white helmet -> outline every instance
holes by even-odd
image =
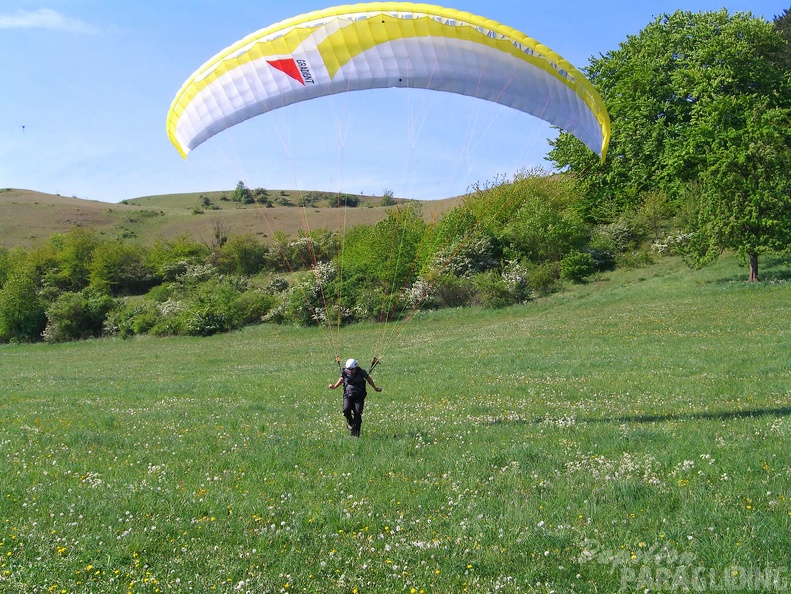
[[[346,361],[345,367],[349,369],[353,369],[357,367],[358,363],[355,359],[351,358]]]

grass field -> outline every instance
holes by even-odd
[[[644,269],[616,273],[545,300],[501,311],[461,310],[424,313],[407,325],[374,374],[384,392],[368,396],[361,439],[349,438],[340,411],[340,392],[325,389],[337,376],[332,349],[318,330],[265,326],[211,338],[99,340],[57,345],[0,346],[0,592],[518,592],[777,591],[791,588],[791,266],[779,261],[763,261],[765,282],[748,286],[733,257],[698,273],[671,259]],[[369,358],[376,328],[362,324],[343,330],[341,357]]]

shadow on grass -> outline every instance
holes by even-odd
[[[599,417],[595,418],[577,417],[576,423],[653,423],[665,421],[719,420],[729,420],[777,416],[791,416],[791,405],[782,407],[730,411],[690,413],[678,414],[680,413],[658,414],[630,415],[611,417]],[[488,425],[513,424],[538,424],[551,421],[551,417],[540,417],[530,420],[523,419],[511,420],[497,419],[490,421]]]
[[[577,420],[591,423],[604,423],[608,422],[631,423],[648,423],[664,421],[711,420],[727,420],[773,416],[791,416],[791,407],[777,407],[775,408],[751,409],[732,411],[706,412],[697,413],[673,414],[629,415],[614,418],[582,419]]]

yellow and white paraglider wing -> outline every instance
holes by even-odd
[[[587,79],[574,67],[545,46],[507,26],[464,12],[430,5],[395,2],[378,2],[329,8],[289,19],[249,35],[209,60],[187,80],[172,103],[167,121],[168,136],[183,156],[209,138],[227,128],[255,116],[294,103],[345,91],[392,87],[406,87],[451,92],[493,101],[531,114],[569,132],[604,159],[610,135],[610,120],[601,98]]]

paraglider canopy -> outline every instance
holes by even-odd
[[[546,46],[505,25],[465,12],[431,5],[396,2],[378,2],[335,7],[304,14],[261,29],[230,46],[206,62],[185,82],[173,101],[167,119],[168,136],[182,156],[222,130],[262,113],[302,101],[346,91],[393,87],[425,89],[456,93],[499,103],[536,116],[573,134],[604,160],[610,135],[610,120],[601,97],[582,73]]]

